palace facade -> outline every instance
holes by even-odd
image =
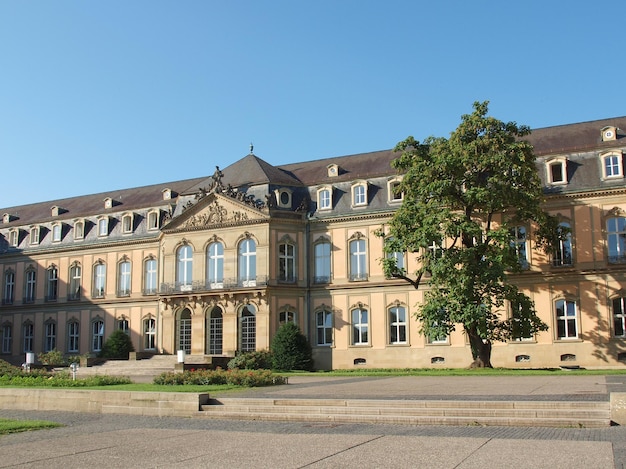
[[[416,289],[402,280],[385,278],[381,264],[384,239],[377,235],[403,200],[394,188],[403,178],[391,167],[394,151],[383,151],[275,166],[251,153],[211,176],[0,209],[0,275],[1,283],[0,328],[0,358],[22,364],[25,353],[59,350],[68,355],[98,354],[111,331],[120,328],[129,334],[137,351],[148,354],[175,354],[182,349],[188,357],[206,361],[233,356],[238,352],[267,349],[281,323],[295,321],[310,340],[317,369],[463,367],[472,362],[469,347],[461,327],[447,337],[424,338],[413,315],[427,285]],[[545,191],[545,208],[571,229],[571,235],[550,256],[535,248],[534,226],[516,226],[512,242],[525,263],[525,271],[510,278],[531,297],[549,330],[520,340],[493,344],[492,364],[501,367],[623,367],[626,363],[626,184],[624,164],[626,117],[533,130],[528,139],[535,146],[536,164]],[[394,254],[409,272],[418,267],[411,253]]]

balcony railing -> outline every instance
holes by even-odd
[[[357,273],[353,274],[350,274],[349,279],[349,280],[354,282],[361,281],[367,281],[368,279],[368,274],[366,273]]]
[[[251,279],[241,279],[233,278],[225,279],[221,282],[211,281],[195,281],[189,284],[183,284],[178,282],[174,283],[161,283],[159,291],[160,294],[169,294],[197,292],[204,292],[224,290],[230,290],[242,288],[250,288],[263,286],[267,286],[267,276],[258,276]]]

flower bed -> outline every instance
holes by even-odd
[[[167,385],[221,385],[225,384],[249,387],[257,387],[284,384],[287,384],[287,378],[280,375],[273,374],[270,370],[241,370],[237,369],[229,370],[224,370],[219,368],[215,370],[189,370],[181,372],[165,372],[154,378],[154,384]]]

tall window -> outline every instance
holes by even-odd
[[[84,237],[84,221],[80,220],[82,221],[76,221],[74,225],[74,239],[76,240],[83,239]]]
[[[35,301],[36,291],[36,271],[33,269],[28,269],[25,276],[25,280],[24,303],[31,303]]]
[[[405,258],[404,253],[399,251],[395,251],[387,254],[387,257],[395,260],[395,264],[397,269],[401,271],[405,270]],[[394,239],[390,238],[389,238],[385,241],[390,242]]]
[[[94,284],[94,290],[93,294],[94,298],[103,298],[105,294],[106,280],[106,265],[103,263],[97,263],[94,267],[94,276],[93,280]]]
[[[188,245],[182,245],[177,252],[177,283],[181,291],[190,291],[192,287],[192,271],[193,265],[192,248]]]
[[[8,354],[12,353],[12,325],[9,323],[4,323],[2,326],[2,350],[1,348],[3,354]]]
[[[133,216],[129,214],[128,215],[124,215],[122,219],[122,229],[123,233],[131,233],[133,229]]]
[[[9,244],[14,247],[18,246],[19,242],[19,231],[14,229],[9,232]]]
[[[67,327],[68,342],[67,349],[69,353],[79,353],[79,335],[80,331],[79,322],[75,320],[68,322]]]
[[[60,224],[54,224],[52,227],[52,241],[55,242],[60,242],[62,238],[62,225]]]
[[[553,266],[568,266],[572,265],[572,250],[570,226],[567,222],[560,223],[558,228],[559,236],[563,238],[558,241],[553,254]]]
[[[256,286],[256,243],[251,239],[244,239],[239,246],[239,281],[240,285],[245,287],[250,286]]]
[[[403,306],[397,305],[389,308],[389,338],[390,344],[403,344],[407,343],[407,323],[406,310]]]
[[[2,303],[7,305],[9,304],[13,304],[14,300],[15,278],[15,273],[11,270],[6,270],[4,278],[4,289],[3,294]]]
[[[403,193],[400,189],[400,180],[392,180],[388,182],[388,193],[389,191],[388,200],[390,202],[398,202],[403,200]]]
[[[295,269],[295,245],[288,243],[281,243],[279,246],[279,281],[286,282],[295,282],[296,278]]]
[[[223,316],[221,308],[215,305],[210,312],[208,320],[208,339],[207,350],[209,355],[221,355],[223,352]]]
[[[247,305],[241,310],[240,317],[240,335],[239,333],[240,345],[239,350],[242,352],[256,351],[256,309],[251,305]]]
[[[555,305],[557,325],[557,337],[560,339],[568,339],[577,338],[578,334],[576,302],[562,299],[556,301]]]
[[[207,280],[210,288],[223,288],[224,276],[224,245],[220,242],[215,242],[210,244],[207,250]]]
[[[143,320],[143,342],[144,350],[156,350],[156,319],[150,317]]]
[[[315,244],[314,249],[315,262],[314,283],[329,283],[331,278],[331,243],[325,240]]]
[[[34,226],[36,227],[31,227],[30,232],[30,244],[39,244],[40,240],[40,230],[38,226]]]
[[[185,308],[181,313],[178,321],[177,346],[177,350],[183,350],[187,354],[191,353],[192,325],[191,313],[189,309]]]
[[[608,252],[609,262],[616,263],[626,262],[626,217],[614,217],[607,220]]]
[[[56,323],[52,321],[49,321],[44,324],[44,352],[49,352],[56,348]]]
[[[104,321],[98,319],[92,322],[92,352],[99,352],[102,350],[104,335]]]
[[[128,335],[130,334],[129,321],[126,317],[122,317],[117,320],[116,325],[117,329],[122,331],[126,334]]]
[[[29,352],[33,352],[34,326],[31,322],[28,321],[23,324],[23,352],[25,353]]]
[[[316,342],[318,346],[328,346],[332,345],[333,326],[332,325],[332,312],[325,310],[316,312],[316,322],[317,342]]]
[[[108,219],[106,218],[100,218],[98,221],[98,236],[107,236],[108,234]]]
[[[349,242],[350,265],[350,281],[356,281],[367,280],[366,251],[366,244],[364,239],[356,239]]]
[[[148,295],[157,294],[157,260],[153,258],[148,258],[144,263],[144,294]]]
[[[558,159],[550,162],[548,166],[548,172],[549,182],[552,184],[563,184],[567,183],[566,164],[566,160],[562,159]]]
[[[363,345],[368,343],[368,330],[369,326],[368,319],[368,312],[366,309],[359,307],[351,311],[352,325],[352,345]]]
[[[69,275],[70,279],[69,292],[68,296],[70,300],[76,300],[80,299],[81,295],[81,282],[82,270],[80,264],[74,263],[70,268]]]
[[[159,213],[155,211],[148,213],[148,230],[155,230],[159,228]]]
[[[525,226],[516,226],[510,230],[511,240],[510,244],[512,249],[514,250],[518,259],[519,263],[522,268],[528,268],[527,241],[527,232]]]
[[[521,305],[516,302],[511,302],[510,306],[511,310],[512,332],[513,340],[520,341],[525,341],[532,340],[533,337],[530,331],[530,324],[528,320],[523,318],[521,312]]]
[[[131,292],[131,263],[125,260],[118,264],[118,296],[129,296]]]
[[[615,337],[626,337],[626,297],[620,297],[612,300],[613,326],[613,332]]]
[[[46,301],[56,301],[58,297],[58,269],[54,265],[47,268],[46,293]]]

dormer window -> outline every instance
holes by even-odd
[[[19,242],[19,231],[16,229],[14,229],[9,232],[9,245],[13,247],[17,247]]]
[[[52,241],[55,242],[60,242],[62,239],[62,229],[63,227],[61,223],[55,223],[52,227]]]
[[[356,207],[357,206],[363,206],[367,205],[367,182],[361,181],[355,183],[352,187],[352,205]]]
[[[126,234],[132,233],[133,229],[133,214],[131,213],[127,213],[122,216],[122,231],[125,235]]]
[[[14,215],[12,215],[8,213],[4,213],[3,216],[3,223],[9,223],[12,221],[16,220],[18,217]]]
[[[547,179],[550,184],[558,185],[561,184],[568,184],[567,175],[567,160],[564,158],[550,159],[546,164],[547,174]]]
[[[35,245],[39,244],[40,240],[40,230],[39,226],[31,226],[30,231],[30,243],[31,245]]]
[[[325,186],[317,190],[319,191],[317,192],[318,206],[318,210],[328,210],[332,209],[332,186]]]
[[[388,180],[388,202],[393,203],[397,203],[402,202],[404,194],[400,189],[400,186],[402,179],[401,177],[395,177]]]
[[[148,230],[157,230],[159,227],[159,211],[153,211],[149,212],[147,217],[148,223]]]
[[[330,164],[327,166],[328,176],[329,177],[337,177],[339,174],[339,166],[336,164]]]
[[[613,126],[605,126],[601,131],[602,141],[612,141],[617,139],[617,128]]]
[[[167,188],[162,190],[162,194],[163,200],[170,200],[172,196],[172,193],[171,189]]]
[[[84,232],[85,224],[84,220],[75,220],[74,225],[74,240],[79,240],[84,238]]]
[[[108,236],[109,232],[109,221],[108,217],[102,217],[98,219],[98,236],[103,237]]]
[[[104,207],[105,209],[109,209],[112,208],[113,204],[113,202],[112,198],[108,197],[104,199]]]
[[[278,207],[283,208],[291,208],[292,204],[292,191],[289,189],[284,188],[275,190],[275,195]]]
[[[623,156],[621,152],[611,152],[607,153],[604,153],[600,155],[602,167],[602,173],[603,179],[607,179],[620,178],[624,176],[623,169]]]
[[[52,217],[56,217],[64,213],[68,211],[62,208],[58,206],[53,206],[51,209],[51,213]]]

